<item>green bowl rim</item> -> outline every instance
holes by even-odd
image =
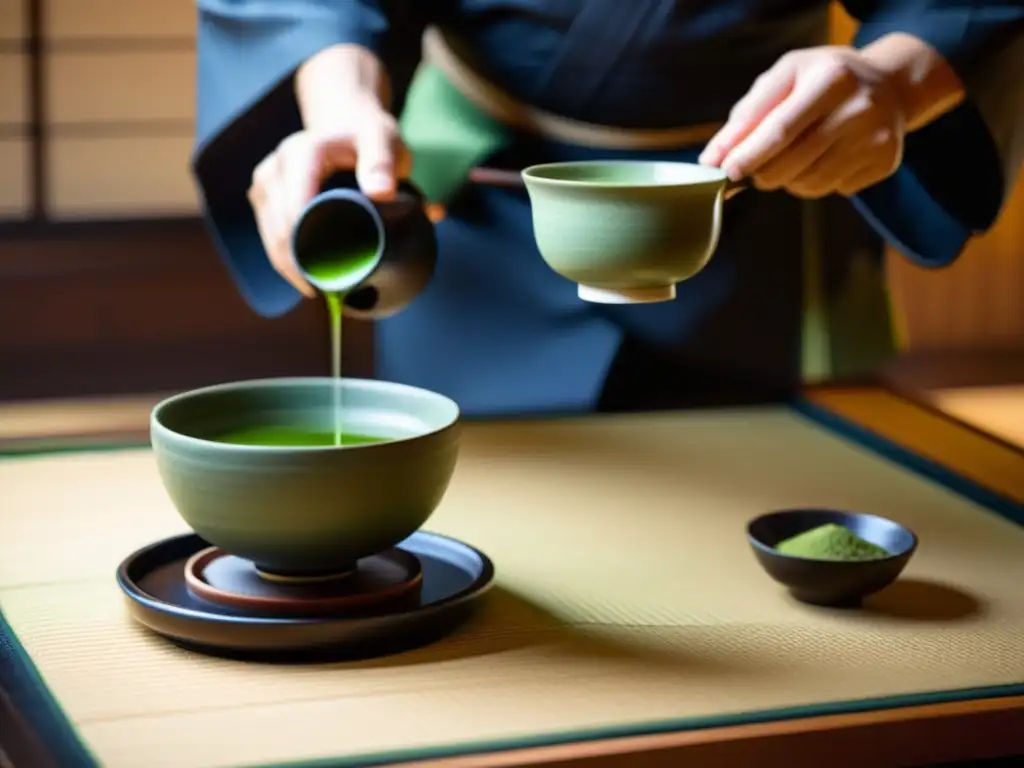
[[[368,385],[375,388],[420,393],[450,404],[454,411],[452,418],[445,424],[435,429],[411,436],[392,439],[377,443],[321,446],[266,446],[224,443],[183,434],[163,424],[160,419],[161,411],[183,400],[212,393],[252,388],[256,386],[270,387],[288,384],[311,385],[335,382],[332,376],[279,377],[244,380],[210,385],[178,393],[165,398],[152,408],[150,416],[150,432],[161,431],[196,447],[214,447],[218,450],[237,452],[280,453],[289,455],[357,450],[363,451],[406,443],[432,436],[454,428],[461,418],[461,409],[455,401],[444,395],[424,388],[398,383],[365,378],[343,377],[339,380],[343,385],[347,382]]]
[[[617,190],[671,188],[696,188],[726,184],[729,178],[725,171],[717,167],[679,161],[665,160],[639,160],[618,159],[608,160],[567,161],[536,164],[523,169],[521,173],[524,180],[555,186]],[[719,172],[721,177],[698,181],[660,182],[611,184],[604,181],[593,181],[562,179],[556,179],[535,175],[539,171],[544,169],[585,166],[622,166],[624,165],[661,165],[698,167],[706,170]]]

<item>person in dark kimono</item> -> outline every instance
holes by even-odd
[[[377,323],[375,376],[437,390],[456,399],[468,416],[671,407],[703,402],[752,386],[769,397],[790,391],[808,378],[853,375],[873,367],[893,346],[891,321],[882,286],[881,237],[917,264],[939,268],[955,260],[970,237],[993,224],[1015,179],[1024,149],[1024,6],[1019,1],[849,0],[842,5],[861,23],[853,47],[827,45],[830,7],[822,0],[281,0],[199,0],[197,141],[194,168],[218,244],[245,298],[256,312],[269,317],[287,312],[313,291],[297,272],[287,241],[294,221],[328,175],[353,168],[361,189],[372,197],[387,198],[405,174],[448,209],[437,230],[441,257],[432,283],[406,310]],[[759,187],[729,202],[720,248],[702,273],[679,286],[676,301],[645,305],[604,305],[582,302],[572,284],[550,271],[537,254],[525,192],[459,183],[474,164],[519,169],[534,163],[597,158],[668,159],[717,165]]]

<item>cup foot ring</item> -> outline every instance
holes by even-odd
[[[600,288],[579,284],[578,289],[579,298],[590,303],[609,304],[639,304],[671,301],[676,298],[676,284],[661,286],[630,288]]]

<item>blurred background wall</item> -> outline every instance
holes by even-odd
[[[0,399],[188,387],[209,381],[246,376],[326,372],[326,327],[319,304],[312,301],[285,318],[271,321],[255,317],[236,295],[198,219],[197,198],[187,167],[193,123],[195,23],[194,0],[0,0]],[[889,259],[889,278],[905,328],[906,359],[996,355],[1024,362],[1024,189],[1022,184],[994,231],[977,241],[954,268],[933,272],[917,269],[893,253]],[[369,327],[357,324],[346,334],[347,371],[366,373],[372,356]],[[833,14],[835,40],[848,40],[854,25],[837,8]]]
[[[320,308],[312,303],[276,322],[255,317],[237,296],[199,220],[198,198],[188,171],[194,116],[195,7],[193,0],[0,0],[0,398],[109,393],[158,388],[175,389],[212,381],[249,376],[327,372],[327,332]],[[367,357],[356,337],[348,347],[357,356]]]
[[[150,3],[127,0],[45,0],[37,6],[27,0],[4,0],[0,25],[0,38],[7,42],[0,69],[5,87],[0,116],[7,129],[31,128],[33,117],[32,93],[35,64],[41,65],[41,130],[44,138],[43,205],[46,214],[56,220],[197,215],[197,199],[185,170],[190,147],[194,109],[194,3],[183,0],[162,0]],[[30,209],[33,190],[31,182],[34,134],[5,140],[5,155],[22,171],[16,179],[5,174],[4,197],[13,211]]]

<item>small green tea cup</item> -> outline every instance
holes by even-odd
[[[697,274],[707,263],[718,244],[728,177],[721,169],[688,163],[626,160],[551,163],[529,167],[522,172],[531,203],[535,237],[542,258],[556,273],[578,284],[581,299],[601,303],[643,303],[675,299],[676,284]]]
[[[459,409],[452,400],[429,391],[400,384],[372,380],[342,379],[339,388],[332,378],[295,378],[247,381],[209,387],[173,396],[157,405],[151,414],[151,440],[159,473],[172,502],[189,526],[204,539],[229,553],[252,561],[264,576],[316,577],[350,571],[358,560],[394,546],[423,526],[443,498],[456,465],[459,443]],[[348,445],[238,444],[225,437],[272,427],[334,435],[335,402],[341,402],[342,431],[380,439]]]

